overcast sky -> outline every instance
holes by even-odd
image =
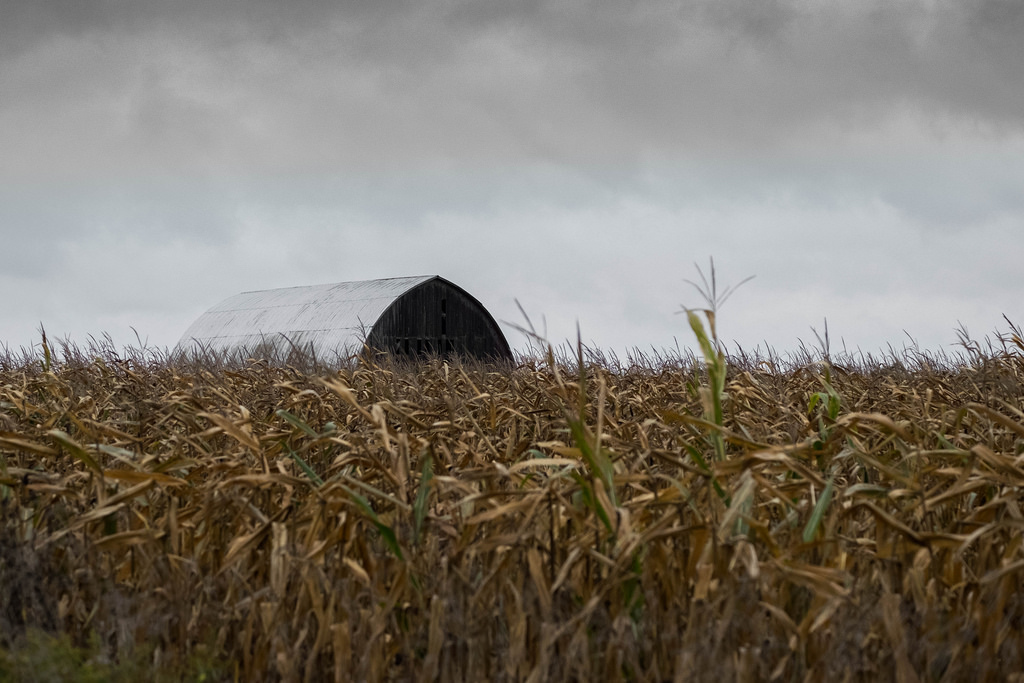
[[[80,343],[106,332],[119,342],[171,346],[202,311],[242,290],[436,273],[474,293],[501,322],[522,323],[515,300],[556,340],[574,336],[578,321],[585,340],[604,348],[692,346],[680,305],[699,306],[702,300],[687,283],[713,256],[722,285],[754,275],[720,312],[720,334],[743,345],[793,349],[827,318],[833,344],[870,351],[915,340],[924,349],[949,348],[959,322],[979,337],[1024,319],[1024,6],[1020,0],[777,0],[488,2],[484,0],[192,2],[0,0],[0,343],[15,349],[38,342],[38,327]],[[505,324],[511,345],[522,348],[524,337]]]

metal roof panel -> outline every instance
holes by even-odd
[[[285,353],[294,345],[306,349],[311,348],[320,357],[358,352],[361,348],[363,331],[368,334],[382,314],[398,298],[413,288],[437,276],[417,276],[286,288],[246,292],[230,297],[208,310],[189,327],[176,345],[178,350],[188,350],[196,345],[218,351],[230,351],[267,344]]]

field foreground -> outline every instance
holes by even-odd
[[[101,356],[0,365],[0,680],[179,680],[684,680],[875,681],[1006,680],[1024,669],[1024,456],[1024,358],[1013,348],[954,366],[893,364],[842,368],[824,361],[780,367],[770,362],[733,362],[718,384],[704,363],[667,360],[625,368],[597,362],[529,361],[511,369],[428,362],[418,366],[362,366],[317,374],[253,363],[232,368]]]

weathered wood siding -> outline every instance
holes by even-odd
[[[380,317],[367,340],[369,347],[397,355],[461,355],[479,358],[512,359],[511,351],[500,329],[492,317],[479,302],[462,289],[440,278],[436,278],[415,287],[398,298]]]

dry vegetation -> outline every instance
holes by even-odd
[[[622,364],[596,358],[526,360],[511,369],[429,361],[417,366],[361,365],[320,373],[256,363],[229,365],[74,350],[0,361],[0,679],[35,675],[67,654],[79,676],[311,680],[825,680],[876,681],[1001,680],[1024,669],[1024,551],[1021,540],[1024,469],[1024,345],[1016,330],[989,352],[967,345],[958,363],[911,354],[879,360],[732,358],[728,362],[707,345],[704,358],[649,358]]]

